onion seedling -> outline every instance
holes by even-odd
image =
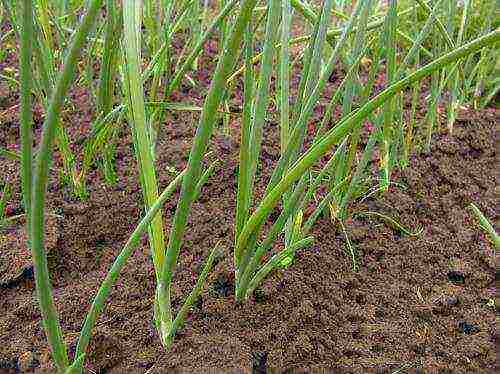
[[[500,236],[496,232],[492,224],[488,220],[474,203],[471,203],[469,207],[472,210],[478,221],[479,226],[482,228],[489,237],[494,246],[495,251],[500,248]]]

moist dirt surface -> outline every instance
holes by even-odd
[[[491,109],[480,112],[462,111],[451,136],[446,132],[435,133],[430,151],[413,155],[407,168],[394,174],[389,192],[356,199],[350,207],[345,229],[355,253],[356,270],[341,226],[324,215],[314,228],[315,244],[299,252],[290,268],[274,272],[244,305],[235,304],[232,253],[239,133],[239,123],[232,119],[227,134],[219,127],[210,145],[210,159],[221,160],[193,206],[172,290],[174,307],[178,308],[191,288],[211,248],[220,240],[222,253],[200,297],[168,353],[162,348],[153,323],[154,274],[146,238],[127,263],[96,326],[86,359],[86,373],[203,373],[207,372],[264,373],[302,373],[332,371],[363,373],[425,372],[432,373],[493,373],[496,359],[495,300],[495,260],[493,248],[466,207],[473,201],[493,223],[496,219],[495,144],[498,112]],[[47,239],[48,263],[65,340],[72,357],[85,314],[103,278],[141,216],[141,196],[129,127],[125,124],[121,127],[117,153],[118,183],[109,187],[96,167],[89,173],[89,199],[82,201],[75,199],[53,171],[47,198]],[[0,373],[54,373],[40,319],[31,264],[22,217],[0,230]],[[164,187],[173,177],[170,168],[180,170],[185,166],[195,129],[197,114],[170,112],[159,134],[156,159],[160,186]],[[11,148],[18,140],[18,99],[15,90],[2,83],[0,87],[0,146]],[[271,120],[266,125],[256,196],[260,197],[279,155],[279,129]],[[92,109],[84,89],[72,91],[68,129],[73,140],[87,133]],[[8,216],[22,214],[18,162],[0,157],[0,177],[14,188],[7,209]],[[200,104],[205,92],[184,87],[175,99]],[[169,230],[178,195],[174,195],[164,208],[165,229]],[[376,212],[392,218],[413,232],[422,232],[417,236],[407,235],[388,221],[367,212]],[[42,109],[35,112],[35,134],[39,135],[43,118]],[[201,69],[196,78],[207,85],[210,74]],[[200,65],[214,66],[208,57]],[[60,165],[60,157],[56,151],[54,166]],[[214,54],[216,43],[206,46]]]

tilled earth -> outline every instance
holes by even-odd
[[[211,144],[211,158],[221,162],[194,204],[175,277],[173,298],[176,308],[194,284],[198,272],[213,245],[221,239],[224,255],[208,278],[208,284],[168,354],[162,349],[152,322],[152,302],[154,291],[154,275],[146,239],[128,262],[97,325],[86,361],[88,373],[235,372],[325,372],[320,369],[341,369],[345,372],[406,372],[453,373],[492,372],[495,367],[495,287],[495,261],[493,248],[466,207],[473,202],[495,223],[497,200],[495,165],[498,111],[462,112],[452,135],[442,132],[435,135],[430,152],[413,155],[409,168],[392,176],[395,183],[388,193],[354,201],[345,229],[355,249],[358,268],[355,272],[340,225],[323,216],[314,229],[315,244],[299,253],[291,268],[274,272],[246,305],[235,305],[232,252],[239,132],[236,120],[229,125],[230,136],[218,131]],[[73,198],[67,187],[61,186],[54,171],[48,192],[47,241],[50,270],[66,343],[73,354],[80,327],[97,288],[141,216],[141,195],[128,127],[121,128],[117,156],[118,184],[106,186],[98,169],[90,170],[89,198],[83,202]],[[53,372],[37,306],[30,258],[20,220],[0,231],[0,372]],[[172,179],[170,168],[184,168],[194,132],[195,114],[170,113],[159,135],[157,167],[161,187]],[[0,85],[0,145],[9,147],[18,140],[17,97],[8,87]],[[271,122],[267,123],[256,195],[261,197],[265,184],[279,156],[278,128]],[[84,90],[72,92],[71,121],[66,121],[73,140],[86,136],[91,110]],[[8,206],[9,215],[22,214],[17,162],[0,157],[0,178],[13,185],[13,196]],[[389,216],[412,231],[424,230],[418,236],[408,236],[389,222],[363,212],[377,212]],[[178,195],[174,195],[163,210],[168,231]],[[204,93],[185,88],[180,95],[200,104]],[[42,110],[35,112],[35,134],[40,134]],[[207,83],[210,75],[202,70],[197,78]],[[60,157],[56,152],[55,164],[60,166]]]

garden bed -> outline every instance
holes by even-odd
[[[186,325],[178,334],[171,352],[164,354],[152,321],[154,274],[146,240],[131,258],[112,293],[94,334],[88,359],[87,372],[114,373],[174,372],[231,371],[266,372],[264,368],[342,368],[356,372],[424,369],[429,372],[487,372],[495,366],[495,310],[491,303],[495,296],[493,249],[466,207],[472,201],[490,218],[495,218],[495,135],[498,112],[491,110],[480,112],[462,112],[452,136],[443,132],[435,135],[431,151],[413,156],[409,167],[393,179],[397,182],[385,196],[374,195],[350,207],[355,217],[347,222],[346,231],[356,250],[359,269],[354,271],[343,234],[338,224],[323,216],[314,229],[315,244],[300,252],[290,270],[275,272],[247,305],[235,305],[231,252],[234,203],[238,131],[235,123],[231,136],[217,135],[210,148],[221,162],[194,207],[174,283],[173,302],[178,306],[183,296],[191,289],[204,259],[216,241],[222,240],[223,256],[210,275],[206,289],[190,315]],[[73,350],[83,319],[97,288],[140,216],[141,197],[128,129],[124,126],[117,161],[120,182],[114,187],[104,185],[96,169],[91,175],[89,199],[82,202],[72,198],[66,188],[60,188],[55,174],[48,192],[49,212],[54,215],[49,221],[49,264],[66,341]],[[1,257],[20,261],[2,272],[0,335],[0,368],[20,367],[22,372],[51,372],[50,359],[40,319],[27,249],[21,239],[21,224],[2,229]],[[173,115],[166,123],[158,143],[158,167],[161,186],[171,179],[167,170],[171,166],[181,169],[185,164],[193,133],[190,115]],[[267,124],[260,179],[266,180],[278,156],[279,144],[277,128]],[[414,232],[423,227],[423,233],[416,237],[404,235],[398,229],[375,217],[355,216],[362,211],[375,211],[390,216]],[[2,177],[16,183],[17,166],[14,161],[0,160]],[[16,121],[7,122],[1,126],[1,138],[8,141],[16,136]],[[177,200],[173,198],[165,206],[164,213],[170,219]],[[15,97],[4,99],[4,115],[15,101]],[[10,207],[12,215],[22,208],[15,201]],[[74,121],[72,132],[77,132],[81,122]]]
[[[215,160],[215,168],[192,207],[177,266],[173,268],[172,309],[178,311],[186,295],[191,291],[212,248],[220,243],[215,262],[200,297],[190,310],[185,325],[178,330],[169,352],[162,346],[153,320],[156,280],[147,234],[126,264],[97,321],[84,361],[85,373],[314,373],[318,372],[389,373],[492,373],[496,364],[495,250],[471,211],[470,204],[474,203],[492,223],[497,221],[496,140],[499,119],[498,98],[492,94],[489,108],[475,111],[470,108],[480,102],[461,102],[452,135],[445,128],[449,87],[444,84],[436,94],[436,76],[419,81],[419,92],[406,87],[398,104],[402,117],[391,116],[399,128],[407,131],[404,143],[394,137],[396,148],[408,143],[409,113],[416,114],[413,144],[416,151],[402,171],[403,156],[393,166],[388,192],[373,191],[379,187],[383,138],[378,140],[365,177],[351,196],[342,223],[326,211],[312,228],[314,243],[298,252],[290,267],[274,270],[244,303],[235,303],[234,232],[239,169],[243,102],[243,76],[238,76],[222,109],[230,112],[229,121],[217,124],[202,165],[205,170]],[[61,115],[74,163],[66,176],[59,145],[55,146],[46,201],[46,244],[49,271],[64,339],[72,361],[82,325],[101,283],[145,211],[131,125],[124,110],[113,123],[119,136],[103,140],[112,143],[118,139],[114,165],[117,173],[116,184],[106,183],[102,167],[96,167],[102,148],[94,154],[84,178],[89,197],[77,196],[69,173],[82,170],[83,153],[96,125],[96,97],[88,87],[98,84],[99,58],[88,71],[79,66],[77,82],[71,87]],[[35,286],[32,254],[27,245],[19,159],[19,128],[18,45],[6,44],[0,59],[0,73],[13,78],[0,84],[0,181],[12,188],[5,210],[8,221],[0,221],[0,373],[52,373],[56,371],[42,324]],[[180,106],[166,109],[159,126],[154,165],[160,191],[168,185],[187,164],[201,108],[212,80],[220,44],[218,33],[207,40],[195,71],[189,71],[194,87],[185,81],[168,96],[169,102]],[[275,75],[270,90],[271,98],[263,126],[263,139],[253,192],[255,205],[263,199],[272,172],[283,153]],[[309,148],[331,98],[349,69],[340,58],[311,115],[307,115],[305,149]],[[356,81],[366,85],[373,65],[379,67],[370,97],[386,89],[386,57],[374,65],[373,52],[361,61]],[[358,165],[380,112],[374,111],[364,122],[353,163]],[[179,197],[177,190],[163,207],[164,231],[168,238]],[[299,92],[302,62],[290,66],[290,100],[293,104]],[[39,101],[33,104],[33,138],[39,143],[45,111]],[[172,56],[180,56],[190,33],[180,28],[171,42]],[[129,107],[117,78],[111,106]],[[266,220],[259,240],[285,209],[279,203]],[[342,117],[342,105],[337,103],[324,131],[336,125]],[[316,205],[333,184],[325,178],[314,195]],[[435,107],[440,118],[427,151],[426,144]],[[293,35],[306,35],[301,18],[292,24]],[[336,148],[332,148],[311,168],[318,172]],[[292,216],[309,218],[314,204],[309,204]],[[270,254],[283,250],[282,234],[272,245]],[[293,44],[291,57],[304,52],[305,45]],[[353,91],[352,110],[358,109],[360,95]],[[262,51],[262,41],[256,38],[255,53]],[[11,26],[2,20],[2,30],[6,35]],[[149,94],[151,82],[139,87]],[[437,57],[443,46],[436,43]],[[151,61],[147,52],[141,62]]]

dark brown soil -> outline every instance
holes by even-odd
[[[297,373],[334,371],[392,373],[396,372],[463,373],[493,372],[495,367],[495,309],[487,303],[495,297],[495,261],[493,249],[466,208],[473,200],[491,221],[496,221],[495,144],[498,113],[485,111],[480,113],[463,112],[452,137],[444,133],[436,134],[431,152],[413,156],[410,167],[393,177],[397,184],[385,195],[375,195],[354,204],[346,228],[357,254],[359,270],[354,273],[343,233],[337,225],[324,216],[314,229],[315,245],[299,253],[294,264],[287,270],[275,272],[248,303],[236,306],[233,296],[232,246],[238,147],[238,123],[232,123],[230,137],[218,133],[211,144],[212,156],[222,161],[193,208],[175,277],[173,298],[176,308],[194,284],[198,271],[213,245],[221,239],[225,257],[216,264],[203,294],[168,354],[163,351],[152,322],[153,270],[146,239],[128,262],[96,327],[86,362],[87,373],[203,373],[208,372]],[[48,220],[49,266],[65,338],[72,354],[82,322],[97,288],[141,215],[141,197],[128,127],[122,127],[117,162],[119,181],[114,187],[105,185],[98,169],[90,172],[89,199],[82,202],[72,198],[68,188],[60,186],[55,172],[48,193]],[[0,372],[53,372],[37,305],[28,253],[20,221],[0,231]],[[168,167],[182,168],[186,163],[194,130],[195,115],[172,113],[160,133],[157,165],[161,187],[171,180]],[[0,146],[17,142],[17,97],[8,87],[0,85]],[[266,124],[258,196],[279,155],[277,126]],[[9,215],[22,213],[17,162],[1,158],[0,178],[14,185],[14,195],[8,207]],[[68,125],[72,135],[85,134],[90,110],[78,89],[72,97],[78,108]],[[419,237],[406,236],[386,222],[359,214],[368,210],[386,214],[412,230],[424,228]],[[176,195],[164,207],[167,230],[176,205]],[[186,88],[181,94],[198,104],[204,94]],[[200,71],[198,78],[206,83],[210,75]],[[42,114],[36,115],[38,133]]]

